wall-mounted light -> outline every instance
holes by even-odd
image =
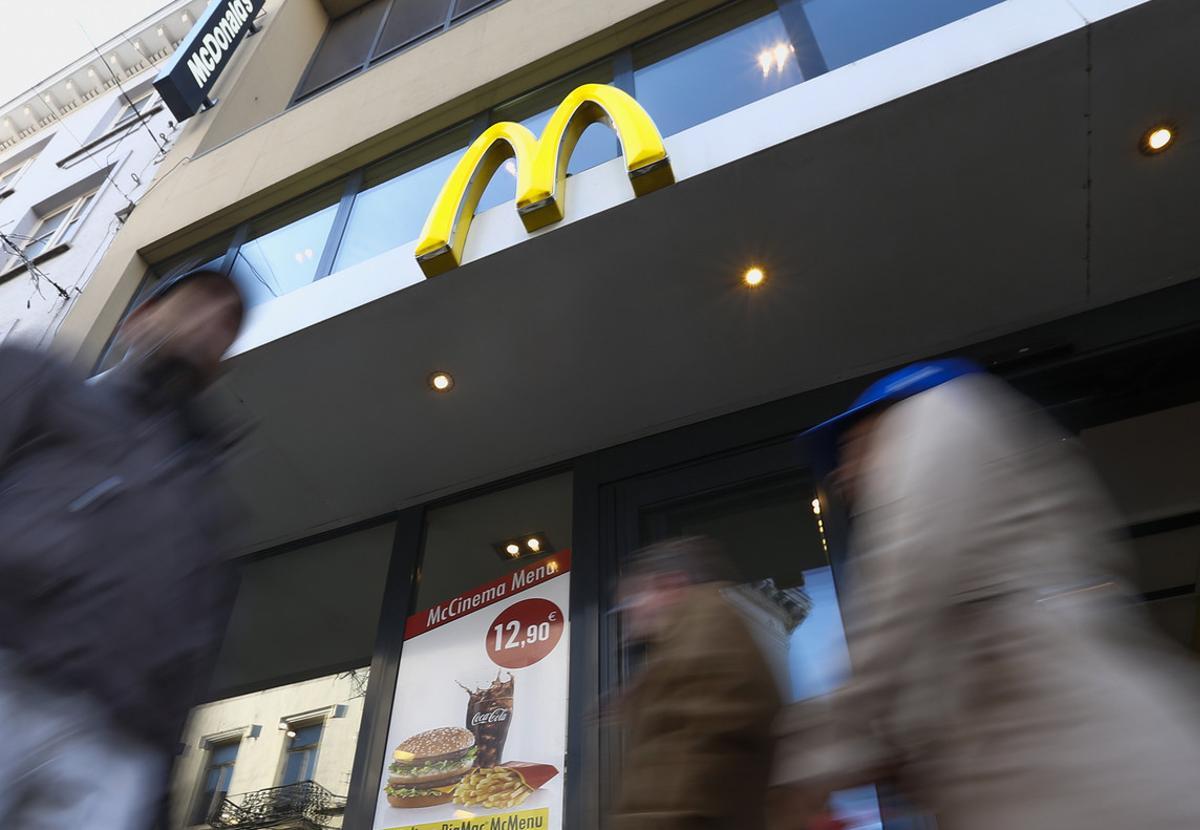
[[[492,547],[500,558],[508,561],[550,552],[554,549],[544,532],[519,534],[517,536],[492,543]]]
[[[438,371],[429,375],[428,382],[430,388],[437,392],[442,393],[450,391],[454,386],[454,379],[452,375],[447,372],[442,371]]]
[[[1144,133],[1138,147],[1144,155],[1153,155],[1163,152],[1173,144],[1177,136],[1177,130],[1170,124],[1158,124]]]

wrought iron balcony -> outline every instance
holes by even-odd
[[[332,818],[341,815],[345,808],[345,797],[335,795],[312,780],[225,797],[216,804],[208,823],[218,830],[254,830],[258,828],[279,828],[289,830],[320,830],[334,826],[329,823]]]

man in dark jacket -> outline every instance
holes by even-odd
[[[216,377],[221,357],[235,339],[243,317],[242,299],[232,281],[218,273],[200,270],[167,282],[128,317],[119,334],[128,356],[115,368],[85,383],[48,355],[12,348],[0,349],[0,724],[0,828],[11,829],[86,827],[96,830],[141,830],[154,816],[176,742],[227,621],[232,588],[220,541],[224,526],[222,498],[214,480],[219,443],[197,411],[196,397]]]
[[[714,541],[701,537],[690,537],[657,544],[637,553],[624,569],[619,590],[626,636],[647,646],[646,663],[619,704],[625,733],[618,802],[611,826],[616,830],[764,830],[769,771],[773,753],[772,725],[782,703],[775,677],[742,616],[723,594],[730,571]]]

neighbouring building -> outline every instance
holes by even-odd
[[[0,107],[0,342],[11,338],[39,346],[49,343],[126,218],[148,190],[157,169],[174,142],[179,127],[150,86],[160,64],[170,56],[205,4],[204,0],[176,0]]]
[[[840,408],[880,372],[926,356],[968,354],[1037,400],[1090,450],[1129,531],[1145,611],[1182,650],[1197,651],[1200,527],[1200,251],[1194,241],[1200,213],[1200,5],[1185,0],[220,0],[204,7],[159,74],[159,95],[181,125],[153,181],[113,180],[139,198],[57,333],[56,345],[90,369],[119,359],[111,337],[126,311],[165,276],[201,263],[228,272],[242,287],[252,310],[216,398],[254,428],[253,447],[230,472],[247,514],[240,536],[241,589],[207,702],[196,711],[177,765],[175,826],[348,828],[475,827],[501,809],[453,782],[416,787],[412,767],[456,770],[468,750],[433,742],[470,728],[478,757],[531,763],[535,782],[496,801],[550,827],[596,830],[610,801],[620,737],[597,714],[628,680],[638,660],[623,645],[611,587],[628,552],[651,541],[698,532],[722,540],[755,588],[739,597],[795,697],[835,684],[846,663],[838,604],[847,517],[796,435]],[[886,789],[867,788],[840,802],[859,827],[901,827]],[[8,160],[53,134],[53,120],[4,153]],[[15,216],[68,186],[53,185]]]

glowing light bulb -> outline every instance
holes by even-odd
[[[1147,145],[1151,150],[1160,151],[1170,144],[1173,139],[1173,133],[1168,127],[1160,127],[1148,133],[1147,140]]]
[[[445,372],[436,372],[430,376],[429,383],[434,390],[440,392],[445,392],[450,390],[454,386],[454,381],[451,375]]]
[[[821,513],[821,508],[819,499],[814,498],[811,503],[814,514],[819,516]]]
[[[539,551],[541,546],[539,541],[536,537],[532,537],[527,540],[526,544],[529,549],[535,553]]]
[[[750,287],[757,287],[765,281],[765,273],[760,267],[751,267],[746,270],[743,275],[743,282]]]
[[[520,554],[520,550],[519,546],[515,543],[509,543],[506,547],[506,552],[515,557]]]

